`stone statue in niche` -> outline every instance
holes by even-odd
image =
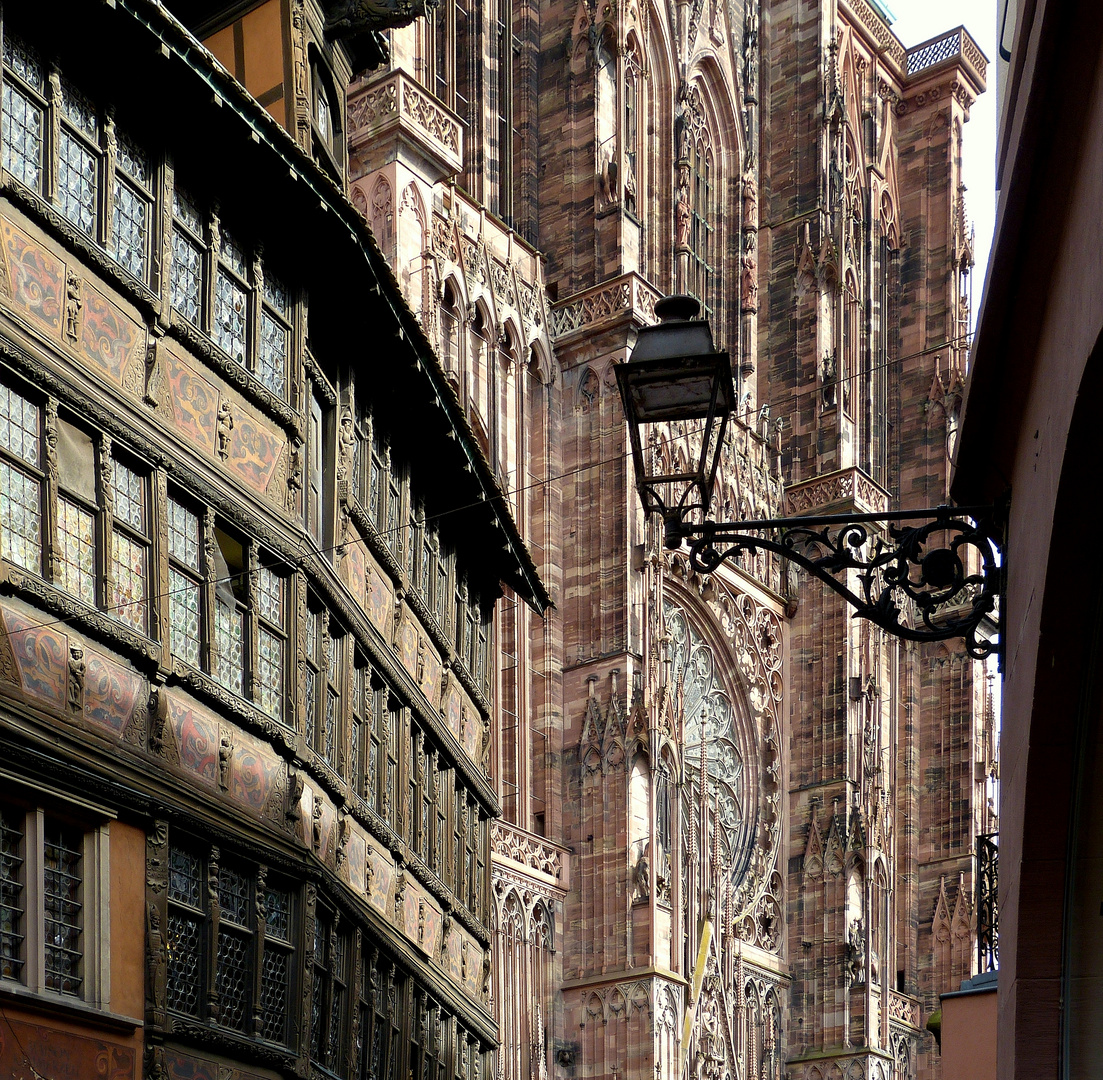
[[[228,791],[230,784],[233,749],[233,736],[228,734],[221,737],[218,755],[219,759],[219,785],[223,791]]]
[[[676,206],[676,246],[683,249],[689,248],[691,215],[691,209],[688,202],[680,198]]]
[[[147,903],[147,996],[150,1007],[157,1009],[164,1007],[167,976],[167,945],[162,935],[160,912],[155,904]]]
[[[234,427],[234,421],[232,405],[228,399],[223,399],[219,407],[216,424],[217,444],[217,452],[220,459],[225,462],[229,456],[231,433]]]
[[[758,225],[757,194],[757,186],[752,174],[748,172],[743,179],[743,229],[757,229]]]
[[[831,353],[826,353],[823,358],[821,365],[821,396],[824,409],[833,408],[837,405],[837,367],[835,355]]]
[[[348,478],[353,466],[356,439],[355,434],[354,419],[351,411],[346,409],[342,412],[338,437],[338,455],[336,473],[337,482],[342,482]]]
[[[758,312],[758,302],[757,262],[752,252],[748,251],[743,255],[741,282],[741,304],[743,311],[751,313]]]
[[[71,272],[67,276],[66,302],[65,319],[65,335],[70,344],[76,345],[79,337],[80,312],[83,306],[83,282],[79,276]]]
[[[650,896],[651,892],[650,869],[650,844],[645,844],[634,867],[632,876],[633,884],[633,902],[639,902],[646,901]]]
[[[84,655],[84,648],[80,645],[74,644],[70,646],[68,665],[68,706],[72,711],[79,712],[83,710],[83,697],[87,665]]]
[[[864,983],[865,977],[864,952],[865,954],[863,925],[860,917],[855,917],[851,922],[847,931],[845,971],[849,983],[853,985]]]

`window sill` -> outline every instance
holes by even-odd
[[[35,992],[24,987],[20,984],[4,980],[0,984],[0,1001],[15,1006],[56,1016],[62,1015],[78,1023],[83,1023],[106,1030],[131,1033],[144,1027],[144,1021],[97,1008],[79,999],[46,991]]]

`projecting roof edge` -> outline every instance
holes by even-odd
[[[231,105],[252,131],[282,157],[296,177],[304,182],[339,219],[359,246],[402,333],[408,339],[437,399],[446,415],[494,518],[505,534],[515,570],[502,579],[541,615],[554,605],[510,511],[505,497],[426,335],[402,297],[399,283],[365,221],[335,182],[296,144],[290,135],[174,16],[156,0],[118,0],[118,6],[141,24],[206,82],[214,93]]]

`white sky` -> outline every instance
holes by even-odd
[[[973,289],[973,319],[979,309],[993,232],[995,208],[996,24],[996,0],[887,0],[888,7],[896,17],[892,30],[907,48],[963,24],[988,58],[987,90],[971,107],[969,120],[964,129],[964,152],[963,169],[968,213],[975,227],[976,243]]]

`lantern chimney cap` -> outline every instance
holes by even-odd
[[[700,302],[696,297],[684,294],[674,294],[662,298],[655,303],[655,314],[662,323],[697,320],[700,310]]]

